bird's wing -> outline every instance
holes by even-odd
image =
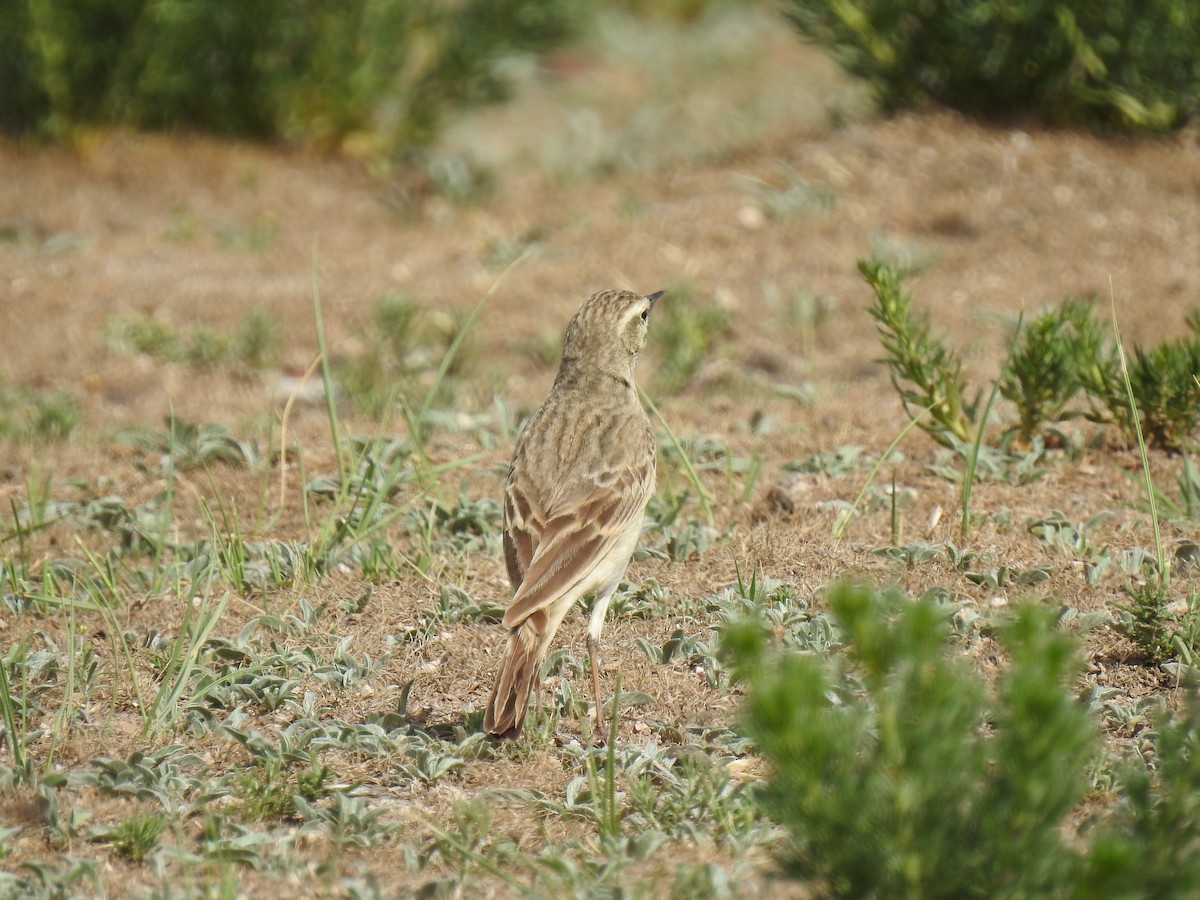
[[[552,606],[570,590],[589,576],[597,564],[605,558],[626,531],[640,522],[654,484],[655,460],[651,454],[644,463],[618,472],[600,473],[592,489],[577,494],[554,510],[537,533],[521,526],[518,518],[510,518],[506,548],[511,578],[515,566],[524,571],[503,621],[505,627],[512,628]],[[514,503],[514,511],[529,507],[521,495],[519,486],[510,486],[506,502]]]
[[[514,594],[518,591],[529,567],[545,526],[545,516],[535,509],[524,492],[511,476],[505,486],[504,509],[504,544],[505,560],[510,583]]]

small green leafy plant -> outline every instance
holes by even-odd
[[[1061,307],[1047,311],[1038,316],[1014,338],[1000,378],[1000,394],[1018,409],[1018,422],[1014,431],[1026,442],[1030,442],[1068,415],[1068,405],[1084,387],[1086,369],[1093,366],[1099,376],[1089,381],[1106,387],[1111,380],[1114,362],[1110,354],[1103,355],[1103,338],[1090,301],[1082,298],[1070,298]]]
[[[74,397],[66,391],[43,393],[0,383],[0,440],[41,444],[67,439],[84,420],[84,411]]]
[[[1154,575],[1144,582],[1126,589],[1128,602],[1118,604],[1119,613],[1118,626],[1129,638],[1142,649],[1152,662],[1161,662],[1175,656],[1175,620],[1166,609],[1169,598],[1166,586]]]
[[[903,289],[903,272],[874,261],[861,261],[858,268],[874,292],[874,303],[868,310],[877,323],[892,381],[910,418],[915,418],[922,409],[930,410],[930,420],[920,422],[920,426],[940,443],[953,447],[953,440],[965,443],[970,440],[980,397],[968,398],[961,358],[939,337],[932,335],[928,312],[914,312],[911,295]]]
[[[1200,371],[1200,337],[1193,335],[1145,349],[1136,347],[1129,368],[1130,385],[1140,414],[1147,442],[1153,445],[1178,450],[1187,445],[1200,423],[1200,384],[1195,380]]]
[[[95,842],[108,844],[117,855],[133,862],[140,862],[155,851],[160,845],[160,837],[166,828],[169,821],[162,814],[154,812],[138,812],[132,814],[114,826],[96,828],[89,834],[88,839]]]

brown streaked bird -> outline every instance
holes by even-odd
[[[639,536],[645,508],[655,488],[656,439],[635,387],[634,369],[645,344],[650,311],[663,292],[644,296],[633,291],[611,290],[594,294],[583,303],[566,328],[561,364],[551,392],[518,439],[504,489],[505,561],[514,595],[502,622],[509,634],[500,668],[486,707],[483,730],[498,737],[514,737],[520,734],[531,692],[541,684],[541,665],[565,616],[578,601],[590,594],[596,597],[586,632],[596,713],[594,731],[603,735],[603,709],[599,694],[598,647],[608,603],[623,576]]]

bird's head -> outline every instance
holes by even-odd
[[[594,294],[585,301],[570,322],[564,335],[563,364],[576,363],[621,375],[630,372],[646,342],[650,313],[657,300],[663,295],[661,291],[648,295],[626,290],[609,290]]]

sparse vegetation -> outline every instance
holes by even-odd
[[[1170,450],[1185,449],[1195,438],[1200,419],[1200,332],[1146,349],[1135,347],[1128,363],[1128,385],[1124,382],[1116,337],[1108,338],[1096,318],[1092,302],[1071,297],[1059,308],[1041,314],[1013,340],[995,388],[1016,407],[1017,423],[1008,434],[1020,436],[1026,444],[1046,438],[1065,443],[1060,423],[1085,415],[1097,423],[1115,426],[1126,442],[1135,443],[1143,435],[1149,445]],[[875,294],[870,313],[876,319],[892,381],[910,417],[927,407],[931,420],[919,424],[940,443],[961,449],[985,424],[979,414],[982,386],[971,396],[960,354],[931,332],[929,312],[913,310],[912,297],[903,289],[904,272],[877,262],[861,262],[860,270]],[[1069,404],[1081,392],[1089,405],[1086,410],[1069,408]]]
[[[167,320],[150,315],[108,318],[106,340],[109,352],[115,355],[142,354],[163,362],[184,363],[200,368],[211,368],[225,365],[252,369],[262,369],[274,364],[283,338],[278,322],[260,307],[248,310],[231,333],[225,333],[206,326],[197,326],[189,330],[180,329]]]
[[[1113,553],[1102,512],[1080,523],[1055,510],[1026,524],[1027,554],[1042,548],[1048,561],[1024,563],[954,544],[916,541],[879,548],[880,564],[950,572],[960,588],[929,587],[919,602],[844,586],[803,593],[795,583],[735,565],[728,588],[689,597],[650,579],[618,592],[609,615],[638,625],[636,647],[657,678],[618,691],[607,746],[550,748],[556,732],[589,715],[578,685],[587,672],[568,644],[551,656],[541,714],[518,744],[489,746],[479,735],[479,715],[456,698],[451,715],[430,721],[431,688],[420,663],[492,633],[503,616],[503,597],[469,573],[480,562],[498,572],[501,511],[492,496],[472,490],[485,464],[471,452],[435,463],[427,445],[454,432],[429,411],[404,439],[338,437],[340,471],[311,472],[295,502],[306,524],[289,538],[249,502],[201,494],[189,525],[182,486],[223,473],[262,473],[270,461],[256,445],[221,426],[169,418],[165,428],[125,434],[143,478],[170,486],[166,494],[140,502],[83,485],[80,500],[64,501],[32,482],[0,536],[12,557],[3,570],[5,601],[18,640],[0,662],[1,738],[11,757],[0,776],[8,796],[38,796],[42,818],[25,830],[86,857],[28,858],[10,885],[104,883],[95,861],[109,854],[144,872],[147,887],[185,867],[224,861],[269,882],[279,867],[324,867],[349,892],[375,852],[397,861],[405,884],[567,890],[622,884],[666,853],[702,842],[719,862],[675,869],[678,889],[729,881],[740,856],[785,846],[790,873],[835,892],[1033,893],[1125,872],[1136,851],[1127,822],[1170,840],[1188,840],[1188,803],[1166,795],[1191,784],[1185,715],[1151,714],[1154,745],[1163,775],[1152,775],[1135,757],[1103,756],[1097,730],[1125,728],[1138,711],[1077,704],[1065,686],[1074,669],[1071,639],[1053,627],[1049,611],[995,612],[966,594],[1045,590],[1065,567],[1081,564],[1088,586],[1143,569],[1152,554]],[[663,433],[660,490],[649,509],[638,565],[674,567],[712,558],[738,528],[711,504],[752,496],[760,464],[725,438],[678,435]],[[517,763],[556,753],[566,774],[559,786],[501,790],[458,806],[447,824],[405,822],[382,797],[392,790],[414,795],[500,760]],[[1200,606],[1190,592],[1180,613],[1156,580],[1130,591],[1114,622],[1155,660],[1193,667],[1200,635]],[[738,677],[749,683],[746,735],[730,729],[732,720],[696,721],[661,715],[658,686],[684,682],[732,712]],[[893,445],[879,457],[857,445],[822,451],[787,466],[793,476],[858,483],[865,468],[907,466]],[[87,710],[114,709],[134,697],[136,737],[57,769],[54,764],[90,727]],[[1104,777],[1125,805],[1101,802],[1086,857],[1062,838],[1062,824],[1088,794],[1090,777]],[[419,307],[396,301],[376,310],[379,359],[408,356]],[[994,694],[948,646],[975,647],[999,635],[1010,660]],[[563,823],[574,836],[531,851],[508,817]],[[502,411],[475,424],[474,446],[497,447],[511,427]],[[1168,865],[1181,851],[1163,846],[1154,876],[1166,885],[1188,885],[1192,869]],[[1065,608],[1056,615],[1064,632],[1099,627],[1108,615]],[[156,603],[164,625],[146,628],[130,610]],[[55,556],[53,535],[72,536],[78,555]],[[1020,484],[1007,466],[983,456],[1001,484]],[[895,481],[890,495],[855,507],[897,511]],[[648,724],[636,741],[626,733],[633,717]],[[1184,471],[1179,502],[1186,506],[1191,477]],[[479,673],[458,672],[455,693]]]
[[[776,220],[819,214],[827,211],[834,205],[836,193],[829,184],[811,183],[786,164],[780,164],[778,177],[770,180],[748,175],[741,175],[738,179],[740,186],[753,197],[758,207],[766,218]]]
[[[61,390],[48,393],[40,393],[8,386],[0,382],[0,439],[11,441],[23,441],[34,444],[66,439],[83,422],[84,414],[78,402],[70,393]]]
[[[837,299],[830,296],[815,296],[807,291],[798,291],[791,296],[790,301],[782,299],[775,285],[768,282],[764,287],[764,296],[777,315],[781,326],[794,335],[802,354],[809,357],[814,353],[818,336],[831,317],[837,306]]]
[[[369,319],[358,327],[359,350],[337,360],[333,367],[338,384],[359,407],[376,418],[394,407],[407,407],[414,412],[433,400],[443,403],[455,389],[451,379],[472,361],[468,320],[460,314],[431,313],[411,297],[392,293],[380,298],[372,307]],[[439,365],[448,358],[451,364],[439,374]],[[456,352],[447,356],[452,345]]]

